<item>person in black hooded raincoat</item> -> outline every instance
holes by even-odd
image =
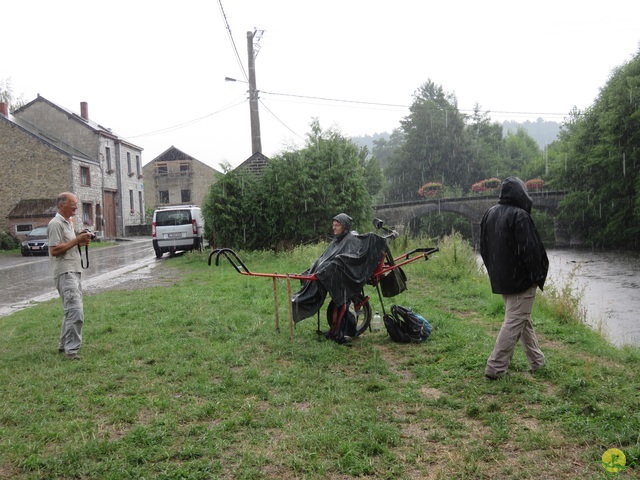
[[[332,219],[333,240],[323,253],[302,275],[315,274],[318,281],[302,281],[301,289],[292,296],[293,317],[296,323],[317,313],[323,304],[328,292],[335,306],[329,332],[327,337],[341,343],[347,342],[355,326],[351,330],[345,322],[351,298],[362,289],[366,282],[372,275],[387,251],[386,241],[381,237],[373,233],[360,235],[351,231],[352,218],[342,212]]]
[[[485,213],[481,222],[481,233],[480,252],[489,276],[493,293],[502,295],[505,305],[505,317],[493,350],[486,364],[485,375],[490,379],[496,379],[506,374],[513,355],[516,344],[520,341],[527,357],[531,373],[538,370],[545,364],[545,358],[539,347],[533,326],[531,314],[537,288],[543,290],[548,271],[549,261],[539,234],[530,214],[533,203],[522,180],[516,177],[510,177],[502,182],[498,204],[492,207]]]

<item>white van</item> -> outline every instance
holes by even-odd
[[[196,250],[202,251],[204,244],[204,219],[200,208],[194,205],[162,206],[154,211],[152,227],[153,247],[157,258],[161,258],[165,252],[187,251]]]

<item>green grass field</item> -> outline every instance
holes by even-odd
[[[0,319],[0,478],[21,479],[569,479],[638,478],[640,445],[640,351],[635,348],[616,348],[580,323],[575,301],[552,287],[538,297],[534,310],[535,325],[548,367],[532,376],[521,348],[517,347],[509,375],[495,382],[484,379],[484,366],[503,319],[502,299],[490,292],[488,280],[478,270],[472,250],[455,236],[440,241],[440,252],[427,261],[407,265],[408,291],[384,302],[387,311],[393,303],[410,306],[429,320],[434,329],[427,343],[412,345],[393,344],[385,333],[366,333],[346,348],[317,336],[316,317],[298,323],[293,340],[289,337],[286,281],[277,284],[281,332],[276,332],[272,279],[241,276],[228,263],[207,267],[207,252],[166,259],[156,270],[176,277],[173,286],[108,292],[84,297],[86,319],[81,361],[68,361],[56,351],[62,311],[58,298]],[[325,247],[320,244],[277,255],[269,252],[239,252],[241,259],[255,272],[299,273],[309,266]],[[601,459],[609,448],[618,448],[626,455],[626,470],[607,473]],[[396,254],[410,247],[401,237],[393,247]],[[375,310],[382,310],[373,288],[367,287]],[[327,329],[323,308],[320,326]]]

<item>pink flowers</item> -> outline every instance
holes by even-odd
[[[495,191],[499,189],[501,184],[501,180],[497,178],[493,177],[491,178],[485,179],[473,184],[471,188],[474,193],[482,193],[486,191]]]
[[[543,180],[539,178],[536,178],[525,181],[525,185],[528,190],[542,190],[544,186],[544,180]]]
[[[442,183],[438,182],[426,182],[423,186],[419,188],[418,193],[421,197],[428,197],[435,196],[442,192],[443,188]]]

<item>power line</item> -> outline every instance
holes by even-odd
[[[237,99],[230,104],[216,111],[194,119],[172,126],[150,132],[145,133],[127,137],[124,138],[131,139],[149,136],[152,136],[164,133],[166,133],[186,127],[201,121],[207,118],[232,108],[238,105],[242,104],[246,102],[246,100],[242,100],[241,102],[237,102]]]
[[[296,132],[293,130],[287,125],[278,117],[266,106],[262,100],[260,100],[260,104],[282,125],[286,128],[292,133],[298,137],[302,139],[304,139],[304,137],[300,135]]]
[[[329,102],[353,104],[357,109],[359,105],[364,106],[387,107],[408,109],[411,105],[361,101],[302,95],[281,93],[264,91],[259,92],[268,95],[323,101]],[[216,111],[188,121],[161,129],[145,133],[127,137],[127,139],[131,139],[161,134],[180,129],[191,125],[212,116],[237,106],[244,103],[248,100],[246,98],[242,101],[237,103],[237,99],[227,106]],[[504,111],[493,111],[489,110],[488,113],[507,115],[532,116],[543,116],[566,117],[569,113],[565,114],[546,112],[526,112]],[[272,117],[299,138],[304,138],[287,125],[271,110],[270,110],[261,99],[260,104],[269,112]],[[474,112],[474,109],[457,109],[461,112]]]
[[[336,102],[349,103],[370,105],[381,106],[396,107],[409,108],[409,105],[392,104],[372,102],[340,99],[321,97],[310,96],[291,94],[271,92],[261,90],[261,93],[279,96],[285,96],[299,98],[312,99],[316,100]]]
[[[222,0],[218,0],[219,5],[221,13],[233,50],[243,76],[248,83],[248,77],[241,60],[235,43],[233,37],[232,32],[222,5]]]
[[[407,109],[411,107],[411,105],[403,104],[397,104],[351,100],[323,97],[272,92],[261,90],[260,92],[268,95],[292,97],[297,98],[308,99],[341,103],[347,103],[386,107],[393,107]],[[488,110],[488,113],[500,114],[523,115],[557,116],[565,116],[569,113],[537,112],[524,112],[502,111],[496,111]],[[474,109],[457,109],[461,112],[474,112]]]

